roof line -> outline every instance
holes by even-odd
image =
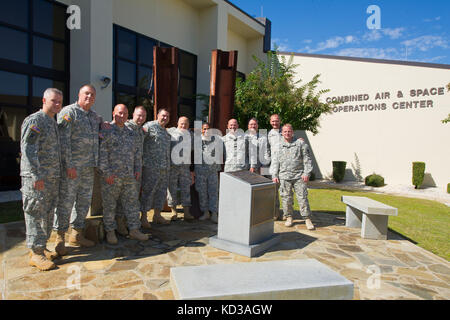
[[[419,62],[415,62],[396,60],[379,59],[369,58],[363,58],[343,56],[326,55],[316,54],[309,54],[303,53],[289,52],[277,51],[277,54],[290,55],[299,56],[320,58],[353,61],[366,62],[373,63],[392,64],[399,65],[412,66],[433,68],[446,69],[450,69],[450,64],[440,64]]]
[[[253,17],[249,14],[231,2],[232,1],[226,0],[222,0],[238,10],[239,11],[247,16],[262,26],[265,27],[265,26],[262,22],[258,20],[254,17]]]

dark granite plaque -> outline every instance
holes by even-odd
[[[243,170],[234,172],[229,172],[227,173],[237,178],[250,184],[251,185],[255,185],[268,183],[272,182],[271,180],[264,177],[258,174],[250,172],[251,171],[246,170]]]

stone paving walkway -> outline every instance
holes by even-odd
[[[249,258],[216,249],[208,245],[208,238],[216,234],[218,226],[208,221],[187,222],[180,220],[168,225],[156,225],[151,232],[151,239],[143,243],[120,237],[118,245],[112,246],[104,242],[91,249],[71,248],[71,254],[57,260],[58,269],[43,273],[28,265],[28,250],[25,246],[25,226],[20,222],[0,225],[0,300],[27,299],[85,299],[89,300],[118,299],[138,299],[161,300],[174,299],[169,280],[171,267],[229,263],[311,258],[316,259],[355,283],[354,299],[450,299],[450,263],[389,231],[387,241],[360,239],[360,230],[344,227],[345,215],[315,212],[313,220],[318,229],[308,232],[302,220],[295,220],[294,228],[286,228],[282,222],[275,222],[275,232],[281,235],[281,242],[259,257]],[[54,234],[48,247],[53,250]]]

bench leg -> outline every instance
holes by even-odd
[[[363,212],[355,208],[351,207],[347,205],[346,208],[346,227],[355,228],[361,228],[362,222],[362,218]]]
[[[361,237],[366,239],[385,240],[387,239],[388,216],[380,215],[370,215],[364,214],[363,218],[361,234]]]

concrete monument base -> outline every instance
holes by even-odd
[[[280,238],[278,235],[273,235],[266,240],[256,244],[248,245],[227,240],[218,238],[217,236],[209,237],[209,245],[216,248],[248,257],[254,257],[265,251],[270,247],[274,245],[279,242]]]
[[[170,280],[174,297],[178,300],[348,300],[353,299],[354,288],[353,283],[340,275],[315,259],[303,259],[299,260],[292,260],[214,265],[170,268]]]

